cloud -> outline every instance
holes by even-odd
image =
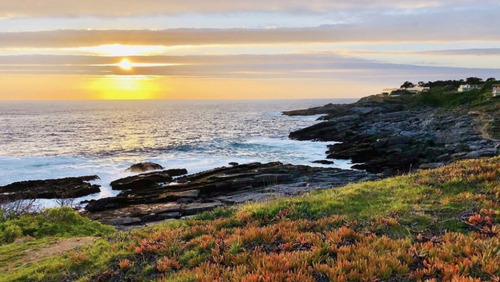
[[[348,1],[334,0],[317,0],[313,1],[293,0],[276,0],[272,1],[264,0],[243,1],[225,0],[214,0],[210,1],[202,0],[110,0],[106,1],[96,0],[50,0],[44,1],[22,0],[14,1],[0,1],[0,17],[32,17],[91,16],[125,16],[141,14],[167,14],[190,13],[220,13],[250,11],[293,12],[311,12],[320,13],[338,10],[383,8],[388,9],[417,9],[446,6],[454,7],[464,5],[477,5],[477,1],[469,0],[365,0]],[[497,2],[493,0],[482,0],[481,5]]]
[[[448,50],[432,51],[422,52],[422,54],[429,55],[439,55],[460,56],[466,55],[473,56],[496,56],[500,55],[500,48],[482,48],[480,49],[466,49],[452,50]]]
[[[186,45],[233,44],[265,44],[298,43],[356,42],[448,41],[472,41],[476,40],[493,41],[500,41],[500,35],[496,27],[500,25],[500,19],[491,19],[490,24],[474,23],[460,26],[458,32],[456,23],[448,21],[443,22],[434,20],[422,24],[418,27],[414,27],[405,22],[395,25],[374,26],[362,25],[342,25],[308,28],[247,29],[182,29],[160,30],[58,30],[52,31],[0,33],[0,48],[62,48],[92,46],[108,44],[151,45],[173,46]]]
[[[386,81],[413,80],[427,80],[457,78],[464,78],[470,76],[490,77],[498,74],[498,69],[477,69],[453,67],[426,67],[410,65],[385,63],[361,59],[344,57],[336,54],[291,54],[287,55],[247,55],[225,56],[171,56],[129,57],[132,62],[145,64],[152,63],[172,65],[136,67],[130,72],[123,71],[115,65],[121,60],[117,57],[71,56],[6,56],[0,57],[0,73],[7,74],[68,74],[91,75],[137,75],[179,77],[265,79],[318,79],[363,80],[375,82],[382,80]]]

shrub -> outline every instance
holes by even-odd
[[[0,223],[0,244],[9,243],[20,237],[29,235],[36,238],[40,238],[48,236],[98,236],[111,234],[115,229],[110,226],[105,226],[100,223],[81,216],[72,209],[67,207],[46,209],[40,213],[36,214],[26,214],[16,217],[3,219]]]

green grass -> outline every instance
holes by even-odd
[[[68,207],[46,209],[38,214],[27,214],[16,217],[9,217],[3,218],[0,213],[0,227],[0,245],[6,243],[10,243],[19,238],[26,236],[30,236],[36,238],[41,238],[49,236],[67,237],[84,236],[97,236],[108,235],[114,232],[114,228],[110,226],[106,226],[79,215],[72,209]]]
[[[0,281],[21,280],[65,280],[98,281],[147,280],[187,281],[313,281],[327,278],[333,281],[350,281],[379,279],[400,281],[427,279],[449,280],[454,279],[473,279],[494,280],[500,278],[500,201],[500,157],[487,159],[464,161],[441,168],[383,180],[349,185],[341,188],[317,191],[297,197],[250,204],[204,213],[191,219],[174,221],[128,232],[118,232],[93,244],[72,252],[0,274]],[[6,244],[5,248],[16,252],[15,246]]]
[[[25,256],[27,251],[33,250],[35,251],[40,249],[42,247],[53,243],[57,241],[57,237],[48,237],[36,240],[32,240],[25,242],[13,244],[8,244],[0,246],[0,270],[4,270],[10,265],[15,267],[20,265],[19,260]]]

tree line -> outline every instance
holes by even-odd
[[[426,82],[422,81],[420,81],[416,84],[413,83],[409,81],[404,82],[401,86],[401,88],[406,88],[404,89],[411,88],[416,86],[423,87],[441,87],[452,86],[456,88],[463,84],[476,85],[482,84],[486,82],[493,82],[497,80],[493,77],[489,78],[484,81],[483,80],[482,78],[474,77],[469,77],[464,80],[465,79],[455,80],[439,80],[431,82],[431,81]]]

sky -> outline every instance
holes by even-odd
[[[100,99],[291,99],[314,98],[353,98],[379,93],[384,88],[397,87],[407,80],[412,82],[457,79],[475,76],[483,78],[500,77],[500,1],[484,0],[343,0],[265,0],[242,1],[238,0],[77,0],[0,0],[0,100],[77,100]]]

